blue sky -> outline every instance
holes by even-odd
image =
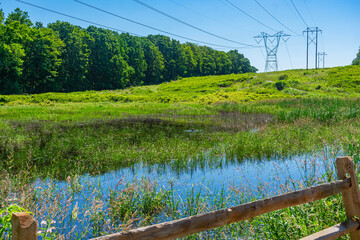
[[[275,31],[283,31],[292,35],[286,44],[282,43],[279,48],[278,55],[279,70],[305,68],[306,46],[306,38],[301,36],[306,27],[318,27],[323,31],[319,37],[318,52],[327,52],[326,61],[326,67],[350,65],[360,47],[360,0],[292,0],[300,13],[304,21],[300,17],[292,4],[291,0],[257,0],[260,4],[282,23],[293,32],[291,32],[275,20],[258,5],[255,0],[140,0],[143,2],[166,13],[204,30],[234,41],[253,45],[257,45],[253,38],[263,32],[274,35]],[[239,44],[220,39],[189,27],[164,16],[137,3],[133,0],[106,0],[102,1],[96,0],[80,0],[82,1],[118,15],[146,24],[159,29],[201,41],[231,47],[231,48],[212,47],[219,50],[227,51],[231,49],[237,49],[246,56],[259,71],[263,71],[265,64],[265,48],[243,48]],[[145,36],[149,34],[165,34],[149,29],[82,5],[72,0],[53,1],[49,0],[24,0],[24,1],[94,22],[133,33]],[[17,7],[28,12],[33,22],[39,21],[45,24],[59,20],[66,21],[86,28],[89,24],[63,16],[52,13],[12,0],[0,0],[2,8],[6,15]],[[314,56],[315,50],[314,45],[310,45],[309,67],[314,67]],[[247,13],[264,25],[257,22],[230,5],[228,1]],[[188,41],[177,37],[170,36],[182,42]]]

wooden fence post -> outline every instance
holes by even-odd
[[[37,225],[34,219],[27,213],[22,212],[20,213],[13,213],[12,216],[11,220],[12,228],[12,240],[36,240],[37,238]]]
[[[336,159],[337,172],[339,179],[343,179],[347,178],[347,173],[351,179],[351,187],[348,189],[342,192],[343,201],[346,213],[348,219],[352,219],[355,217],[360,217],[360,193],[358,185],[357,177],[353,160],[349,157],[340,157]],[[360,231],[357,230],[350,233],[351,239],[354,240],[360,240]]]

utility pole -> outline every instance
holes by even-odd
[[[315,45],[315,69],[319,68],[318,67],[318,55],[317,57],[318,51],[318,34],[319,32],[322,33],[322,29],[321,31],[318,27],[307,27],[307,29],[303,31],[303,34],[306,33],[307,39],[306,65],[306,69],[308,69],[308,64],[309,46],[312,43],[316,44]]]
[[[277,52],[279,45],[280,41],[283,40],[284,42],[288,42],[287,41],[291,35],[283,33],[283,31],[278,32],[278,33],[271,35],[268,34],[263,32],[262,31],[260,35],[254,37],[255,40],[259,45],[261,41],[264,41],[264,44],[267,55],[266,60],[265,68],[265,72],[278,71]]]
[[[320,62],[322,62],[322,68],[324,68],[325,64],[325,56],[328,55],[324,52],[318,52],[318,65],[320,68]]]

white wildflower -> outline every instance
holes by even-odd
[[[48,231],[45,232],[49,233],[52,233],[53,230],[55,230],[55,227],[52,227],[46,230]]]

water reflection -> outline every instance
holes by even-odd
[[[71,231],[75,225],[76,232],[85,232],[84,226],[89,226],[88,213],[95,201],[102,202],[107,209],[111,190],[118,191],[126,187],[126,183],[136,183],[146,179],[150,182],[156,182],[160,188],[172,189],[179,199],[186,199],[190,191],[204,195],[210,199],[220,193],[227,197],[225,205],[229,207],[256,198],[280,194],[285,191],[298,189],[300,186],[316,184],[324,175],[326,171],[333,170],[335,158],[343,153],[329,148],[315,154],[306,154],[284,158],[278,157],[256,161],[250,159],[241,161],[234,159],[229,160],[225,156],[217,160],[218,165],[207,164],[200,167],[193,167],[187,171],[179,171],[172,168],[173,164],[154,165],[150,166],[140,164],[107,173],[97,177],[86,175],[67,179],[67,181],[41,180],[36,181],[36,187],[44,192],[48,189],[55,191],[54,195],[62,196],[58,203],[64,206],[66,218],[61,220],[59,216],[47,216],[48,212],[41,211],[37,212],[38,222],[48,218],[57,221],[56,227],[61,230],[61,234],[73,236]],[[71,224],[65,226],[63,222],[71,222],[75,210],[78,218]],[[237,192],[244,196],[241,200],[233,194]],[[170,219],[163,216],[157,222],[168,220]],[[44,202],[37,207],[41,209],[48,203]],[[186,208],[181,210],[186,213]],[[87,237],[93,237],[90,233]]]

